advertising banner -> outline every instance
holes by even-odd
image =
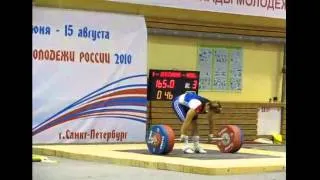
[[[32,61],[32,87],[33,113],[32,132],[34,144],[67,143],[106,143],[141,142],[145,141],[147,100],[147,31],[144,17],[117,14],[61,9],[33,7],[33,17],[32,36],[33,40]]]

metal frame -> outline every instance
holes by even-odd
[[[245,41],[261,43],[283,44],[286,44],[286,38],[282,38],[267,37],[255,36],[238,35],[232,34],[214,33],[202,32],[188,31],[174,30],[155,28],[147,28],[148,34],[155,35],[175,36],[182,37],[202,38],[209,39],[226,40],[241,41]]]

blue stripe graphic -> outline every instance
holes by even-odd
[[[33,134],[36,133],[43,131],[41,129],[45,130],[46,129],[57,124],[60,124],[62,122],[72,118],[75,118],[81,115],[74,114],[70,114],[62,118],[61,117],[55,120],[48,123],[36,130],[32,130],[34,131]],[[145,98],[140,98],[140,100],[134,102],[137,102],[134,104],[131,102],[135,100],[131,100],[129,101],[123,100],[110,102],[109,101],[108,106],[118,106],[120,102],[121,103],[125,105],[132,105],[136,106],[140,104],[139,103],[144,106],[145,106],[146,100]],[[145,102],[143,102],[144,100]]]
[[[96,110],[92,110],[81,112],[80,112],[77,114],[83,115],[93,113],[109,112],[119,111],[126,112],[132,112],[141,113],[145,113],[147,112],[142,110],[128,109],[100,109]]]
[[[120,98],[108,100],[100,104],[103,106],[103,107],[109,104],[109,103],[113,104],[111,103],[128,103],[132,104],[133,102],[133,104],[138,103],[143,103],[141,104],[147,103],[147,102],[146,98],[132,97],[133,98],[123,97],[125,98]],[[75,114],[71,114],[60,119],[55,123],[57,123],[73,117],[76,116],[84,115],[92,113],[91,111],[87,112],[79,112]],[[95,110],[98,111],[100,110]],[[136,111],[138,111],[137,109]]]
[[[127,77],[111,83],[87,95],[75,102],[69,105],[55,114],[48,118],[44,121],[39,124],[35,127],[33,129],[37,128],[45,123],[51,119],[59,115],[69,109],[89,99],[97,96],[101,94],[115,90],[117,90],[129,87],[148,86],[145,84],[140,84],[130,85],[122,86],[108,90],[102,92],[95,95],[91,97],[88,97],[95,93],[102,90],[103,89],[111,85],[124,80],[137,77],[145,76],[147,75],[137,75],[135,76]]]

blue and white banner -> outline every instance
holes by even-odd
[[[106,13],[61,9],[33,7],[33,25],[32,29],[33,45],[32,57],[33,71],[33,124],[32,131],[34,144],[67,143],[110,143],[133,142],[144,142],[146,130],[147,94],[147,31],[144,17]]]

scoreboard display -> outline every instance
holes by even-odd
[[[174,98],[182,94],[187,91],[193,91],[197,93],[198,93],[199,81],[199,71],[190,71],[168,70],[158,70],[150,69],[149,73],[148,88],[148,100],[155,100],[170,101]]]

